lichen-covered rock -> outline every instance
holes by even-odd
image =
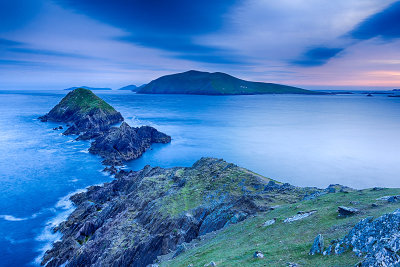
[[[351,249],[360,257],[364,255],[364,259],[360,264],[360,266],[400,266],[400,258],[399,254],[400,250],[400,210],[397,210],[392,213],[386,214],[374,220],[370,217],[364,219],[359,222],[342,240],[334,241],[323,254],[327,255],[343,253],[348,250]]]
[[[316,238],[315,238],[312,246],[310,250],[309,255],[322,254],[323,254],[324,246],[324,239],[322,235],[320,234],[318,234]]]
[[[143,126],[139,128],[130,127],[126,122],[123,122],[120,127],[113,127],[96,138],[89,149],[89,153],[97,154],[106,159],[105,163],[119,161],[128,161],[139,157],[154,143],[167,143],[171,142],[171,137],[158,131],[154,128],[149,126]]]
[[[279,190],[266,192],[262,189],[270,180],[247,170],[219,159],[209,158],[202,158],[191,167],[166,169],[147,166],[136,172],[123,170],[118,173],[115,180],[102,186],[92,186],[85,192],[70,197],[77,209],[69,216],[68,220],[62,223],[55,229],[63,235],[61,241],[54,243],[53,248],[46,252],[42,264],[49,266],[58,266],[62,264],[69,266],[145,266],[154,262],[158,256],[167,254],[178,249],[181,244],[188,243],[202,235],[240,221],[257,212],[266,210],[277,203],[299,201],[307,193],[307,189],[291,186],[284,192]],[[246,191],[241,190],[243,186],[247,187]]]

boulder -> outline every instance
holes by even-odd
[[[256,251],[255,253],[254,251],[253,258],[264,258],[264,256],[261,251]]]
[[[320,234],[318,234],[316,238],[315,238],[312,246],[310,250],[309,255],[322,254],[324,249],[324,240],[322,235]]]
[[[358,209],[344,206],[339,206],[338,208],[338,212],[340,217],[345,217],[353,215],[359,212],[359,210]]]

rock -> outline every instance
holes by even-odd
[[[118,169],[114,166],[109,166],[111,167],[105,167],[103,170],[103,172],[107,172],[111,174],[112,175],[114,175],[118,173]]]
[[[218,265],[213,261],[210,262],[210,263],[203,265],[206,267],[213,267]]]
[[[174,252],[173,258],[177,257],[179,255],[187,250],[187,248],[185,244],[185,243],[181,244],[177,247],[177,249],[175,253]]]
[[[287,223],[288,223],[303,219],[308,217],[317,212],[316,210],[312,210],[312,211],[303,212],[299,211],[297,215],[287,218],[282,222]]]
[[[322,235],[320,234],[318,234],[316,238],[315,238],[312,246],[310,250],[309,255],[322,254],[323,254],[324,246],[324,240]]]
[[[287,265],[287,267],[298,267],[301,266],[296,263],[288,262]]]
[[[400,195],[395,195],[391,196],[384,196],[377,199],[376,200],[382,201],[386,201],[390,203],[398,202],[400,199]]]
[[[273,220],[268,220],[265,222],[264,222],[263,226],[266,227],[271,225],[275,223],[276,221],[276,219],[271,219]]]
[[[100,132],[108,129],[111,125],[123,121],[123,116],[111,106],[88,89],[78,88],[68,93],[48,114],[38,118],[43,122],[50,121],[69,123],[71,126],[63,133],[67,135],[85,133],[88,135]]]
[[[392,213],[386,214],[374,220],[373,217],[368,217],[360,221],[343,239],[331,242],[332,243],[324,253],[326,255],[341,254],[351,249],[360,257],[364,257],[363,261],[358,266],[400,266],[400,258],[399,254],[400,250],[400,210],[397,210]]]
[[[84,192],[73,195],[71,200],[76,208],[70,215],[66,221],[61,223],[55,230],[62,236],[60,240],[54,243],[52,248],[45,253],[42,264],[49,266],[146,266],[155,262],[159,256],[165,255],[184,248],[179,246],[201,238],[208,233],[222,229],[269,208],[276,202],[277,197],[281,203],[282,192],[286,193],[282,204],[301,200],[306,189],[287,185],[287,191],[277,191],[264,192],[264,187],[267,183],[262,177],[238,166],[216,158],[202,158],[190,167],[165,168],[146,166],[141,170],[127,172],[122,170],[117,173],[114,180],[101,186],[91,186]],[[241,185],[252,188],[252,194],[243,193]],[[184,202],[192,197],[197,198],[194,205]],[[178,186],[183,178],[187,181],[183,186]],[[227,182],[238,186],[226,187]]]
[[[126,122],[123,122],[120,127],[113,127],[96,138],[89,149],[90,153],[99,155],[105,159],[104,163],[126,161],[138,158],[154,143],[167,143],[171,142],[171,137],[158,131],[154,128],[149,126],[144,126],[137,128],[130,127]]]
[[[344,217],[353,215],[359,212],[359,210],[355,208],[347,207],[343,206],[339,206],[338,209],[339,216]]]
[[[260,252],[262,251],[256,251],[255,253],[254,251],[253,258],[264,258],[264,255]]]

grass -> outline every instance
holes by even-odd
[[[78,108],[81,112],[88,113],[95,109],[100,109],[107,112],[116,112],[114,108],[99,97],[95,95],[92,91],[82,88],[77,88],[69,93],[64,97],[60,103],[59,102],[60,107],[65,107]]]
[[[355,191],[347,193],[339,192],[325,195],[313,200],[304,201],[292,204],[285,204],[274,210],[257,216],[226,228],[214,237],[170,261],[162,263],[161,266],[187,266],[191,264],[195,266],[201,266],[212,261],[216,262],[218,266],[286,266],[290,261],[303,266],[353,266],[361,260],[350,251],[341,255],[323,256],[319,255],[313,256],[307,255],[317,234],[323,234],[326,248],[331,240],[344,237],[353,226],[362,219],[368,216],[377,217],[400,208],[400,203],[389,203],[375,200],[382,196],[400,194],[400,189],[385,189],[378,191],[368,189],[360,191]],[[337,218],[337,208],[341,205],[358,208],[361,212],[355,216],[344,218]],[[314,210],[318,210],[315,214],[305,219],[289,223],[282,223],[285,218],[293,216],[299,211]],[[262,259],[254,259],[253,255],[259,249],[266,257]],[[263,227],[264,222],[274,218],[278,221],[271,226]],[[371,203],[378,203],[378,207],[373,207]]]

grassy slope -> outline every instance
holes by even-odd
[[[82,88],[78,88],[67,94],[58,105],[62,108],[63,107],[76,108],[80,110],[85,113],[87,113],[94,109],[100,109],[104,111],[116,112],[114,108],[103,100],[94,94],[94,93],[87,89]]]
[[[246,220],[225,229],[210,240],[191,250],[187,251],[171,261],[164,263],[160,266],[187,266],[191,264],[195,266],[201,266],[214,260],[218,266],[285,266],[289,262],[294,262],[303,266],[352,266],[361,260],[350,251],[342,255],[324,256],[309,256],[308,252],[316,235],[321,233],[325,240],[325,248],[332,239],[342,238],[358,221],[368,216],[377,217],[386,213],[391,212],[400,207],[400,203],[391,203],[377,201],[376,198],[387,195],[400,194],[400,189],[386,189],[379,191],[367,190],[346,193],[337,193],[324,195],[317,199],[299,202],[299,203],[283,205],[277,209]],[[350,206],[358,208],[363,212],[352,217],[342,218],[337,218],[337,207],[341,205]],[[290,223],[282,223],[284,219],[294,215],[299,211],[305,211],[314,209],[319,210],[315,214],[305,219]],[[265,255],[265,259],[253,259],[253,253],[258,249]],[[265,221],[276,217],[277,221],[274,225],[266,227],[261,226]],[[371,203],[378,203],[379,207],[372,207]]]
[[[322,93],[302,89],[295,87],[271,83],[251,82],[239,79],[224,73],[217,72],[213,73],[194,71],[189,71],[187,72],[164,76],[152,81],[137,92],[142,93],[154,93],[177,94],[194,94],[217,95],[253,94],[320,94]]]

